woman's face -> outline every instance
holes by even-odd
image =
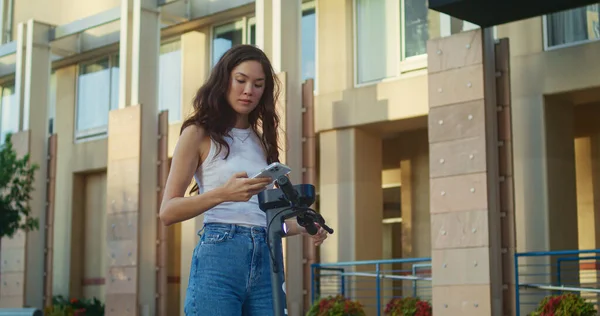
[[[233,69],[230,75],[230,84],[227,98],[229,103],[238,114],[246,116],[256,108],[263,94],[265,85],[265,75],[261,64],[256,61],[246,61],[241,63]]]

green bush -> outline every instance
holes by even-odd
[[[105,305],[96,298],[88,299],[81,299],[73,298],[69,300],[60,295],[53,298],[53,305],[45,308],[45,315],[56,316],[78,316],[82,315],[89,316],[103,316],[105,311]]]
[[[540,303],[536,311],[529,314],[529,316],[596,316],[597,312],[592,303],[586,301],[578,295],[570,294],[566,294],[562,295],[546,296]]]
[[[312,306],[306,316],[366,316],[362,306],[359,302],[353,301],[342,296],[339,295],[334,297],[330,296],[316,301]]]
[[[1,146],[0,153],[0,240],[4,237],[11,238],[19,230],[31,231],[39,228],[39,222],[37,218],[32,218],[29,203],[33,190],[34,174],[38,167],[36,164],[30,165],[28,154],[19,159],[13,147],[10,133],[5,137],[5,143]]]
[[[386,306],[385,311],[385,315],[394,316],[432,316],[432,307],[429,302],[422,300],[418,298],[410,297],[404,298],[393,298]]]

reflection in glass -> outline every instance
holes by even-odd
[[[160,50],[159,69],[159,96],[158,105],[159,111],[165,110],[169,110],[169,123],[181,121],[181,48],[180,41],[174,42],[162,45]]]
[[[547,39],[549,47],[600,39],[600,4],[594,4],[547,15],[546,21],[547,25]]]
[[[1,91],[0,106],[0,144],[3,144],[6,136],[9,133],[13,133],[18,132],[19,126],[20,115],[19,111],[20,111],[19,107],[16,101],[15,89],[14,82],[0,87]]]
[[[426,44],[429,37],[428,28],[428,10],[426,0],[404,0],[404,34],[405,38],[404,55],[405,58],[426,54]]]
[[[302,30],[301,31],[302,36],[301,39],[301,60],[302,82],[310,78],[315,79],[315,56],[316,34],[316,20],[315,9],[311,8],[303,11],[302,13],[301,26]]]
[[[77,138],[97,135],[105,132],[108,122],[108,115],[109,111],[118,108],[119,78],[118,56],[104,58],[90,63],[81,65],[77,84],[77,100],[76,129],[78,133]]]
[[[243,21],[238,21],[236,22],[227,24],[219,26],[214,28],[214,33],[212,49],[212,65],[214,66],[219,61],[221,57],[227,50],[236,45],[239,45],[243,43]]]

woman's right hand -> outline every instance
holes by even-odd
[[[224,184],[223,188],[226,194],[226,199],[233,202],[244,202],[249,200],[253,196],[265,190],[267,185],[268,185],[272,182],[271,178],[248,178],[247,173],[245,172],[240,172],[235,174]]]

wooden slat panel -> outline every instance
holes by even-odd
[[[485,121],[484,112],[484,104],[483,100],[477,100],[468,102],[445,106],[431,108],[429,112],[428,119],[429,132],[428,134],[430,143],[434,143],[464,138],[476,137],[484,134]]]
[[[111,267],[108,271],[108,275],[106,279],[106,290],[107,296],[111,294],[133,294],[137,293],[137,273],[138,267]]]
[[[485,173],[431,179],[431,187],[430,191],[431,205],[430,204],[431,214],[436,213],[462,211],[473,210],[487,210],[487,177]]]
[[[483,65],[476,65],[472,66],[466,67],[428,75],[429,91],[429,104],[430,108],[447,105],[477,100],[485,98],[484,97]]]
[[[136,316],[137,301],[137,295],[133,294],[110,294],[106,296],[106,301],[105,316]]]
[[[428,71],[430,74],[445,71],[456,68],[460,68],[480,64],[483,62],[482,47],[482,39],[480,30],[472,32],[466,32],[457,34],[450,37],[439,38],[428,41],[427,45],[428,57]]]
[[[120,240],[137,240],[138,222],[138,212],[127,212],[125,213],[109,214],[107,220],[107,234],[106,234],[108,242]]]
[[[490,300],[491,296],[489,283],[481,285],[465,285],[443,286],[437,286],[433,288],[433,295],[436,299],[433,303],[433,315],[449,315],[472,316],[492,315]]]
[[[24,285],[25,273],[24,271],[18,272],[2,273],[2,281],[0,285],[0,293],[4,296],[19,296],[24,294]]]
[[[489,245],[488,216],[488,211],[476,211],[458,212],[434,214],[431,215],[432,249],[447,249],[454,248],[483,247]]]
[[[433,278],[432,283],[434,287],[442,285],[450,285],[489,284],[490,280],[489,247],[479,247],[477,248],[445,249],[437,250],[432,250],[432,266]]]
[[[25,271],[25,247],[11,248],[2,248],[0,258],[2,258],[2,262],[0,262],[0,273],[10,273],[21,272]]]
[[[107,223],[107,248],[105,256],[108,263],[105,286],[107,315],[137,315],[138,311],[137,302],[138,298],[139,216],[140,174],[141,152],[141,105],[136,105],[110,112],[109,120],[107,174],[107,205],[106,209]]]
[[[430,145],[430,177],[433,178],[485,172],[486,168],[485,139],[482,137],[469,138],[452,141],[436,143]]]
[[[108,266],[133,266],[137,264],[138,246],[136,241],[130,239],[128,240],[119,240],[111,241],[107,243],[107,248]]]
[[[1,243],[2,249],[6,249],[19,248],[25,247],[26,239],[26,235],[23,231],[19,231],[12,237],[14,238],[3,238]]]
[[[24,306],[25,299],[23,295],[18,295],[14,296],[8,295],[1,295],[0,293],[0,308],[19,308]]]

